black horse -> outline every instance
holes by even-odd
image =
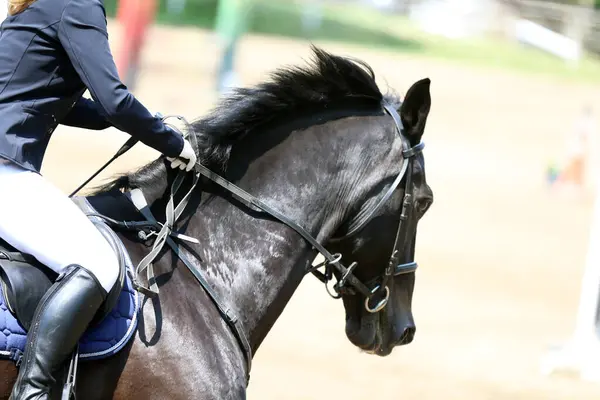
[[[353,344],[366,352],[383,356],[390,354],[395,346],[409,344],[415,333],[411,304],[415,275],[414,253],[417,223],[434,200],[426,181],[421,141],[431,103],[428,78],[413,84],[402,101],[396,96],[381,94],[369,65],[314,49],[314,63],[306,67],[293,67],[277,70],[270,81],[249,89],[241,89],[220,103],[211,114],[191,125],[201,164],[260,199],[302,228],[334,254],[320,277],[326,281],[335,275],[346,312],[346,335]],[[245,399],[249,364],[239,336],[248,338],[250,354],[255,353],[302,280],[318,252],[313,244],[285,223],[233,196],[230,190],[204,177],[192,193],[186,208],[173,229],[199,240],[199,244],[182,244],[183,250],[216,294],[240,318],[241,334],[232,329],[191,272],[167,246],[155,261],[154,268],[160,295],[145,299],[136,336],[119,354],[103,360],[80,362],[77,384],[77,399],[161,399]],[[135,172],[118,177],[87,198],[98,211],[116,220],[133,221],[144,220],[122,192],[140,188],[158,220],[165,220],[170,187],[178,173],[168,168],[163,156]],[[148,244],[130,233],[119,234],[134,262],[139,262],[149,251]],[[17,372],[11,361],[0,362],[0,394],[7,398]],[[180,194],[193,187],[192,173],[182,183]],[[354,263],[346,269],[340,259]]]

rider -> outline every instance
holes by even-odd
[[[55,381],[52,374],[66,362],[117,279],[119,270],[118,261],[111,248],[96,228],[70,199],[40,174],[41,164],[52,133],[59,124],[97,130],[114,126],[167,156],[173,168],[191,170],[196,162],[196,155],[189,142],[150,113],[127,89],[120,80],[110,51],[103,0],[8,0],[8,15],[0,31],[0,196],[0,236],[18,250],[32,255],[60,275],[41,301],[35,312],[19,374],[10,399],[49,399],[49,389]],[[94,100],[81,97],[87,88]]]

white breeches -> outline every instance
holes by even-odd
[[[19,251],[32,255],[42,263],[58,273],[71,264],[78,264],[94,274],[104,289],[109,292],[117,280],[119,272],[118,259],[107,241],[88,218],[65,194],[39,174],[25,170],[18,166],[0,159],[0,236]]]

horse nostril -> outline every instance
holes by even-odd
[[[412,327],[405,328],[404,332],[403,333],[397,343],[397,345],[406,345],[412,342],[413,339],[416,331],[416,327],[412,326]]]

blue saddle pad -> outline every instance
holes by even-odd
[[[82,337],[79,343],[80,359],[87,360],[102,359],[115,354],[123,348],[132,337],[137,325],[137,316],[140,305],[140,295],[133,288],[129,274],[126,274],[126,279],[117,304],[111,312],[98,324],[89,328]],[[26,332],[6,306],[2,285],[0,285],[0,358],[16,361],[24,351],[26,342]],[[127,268],[131,272],[133,268],[131,261],[127,260]]]

